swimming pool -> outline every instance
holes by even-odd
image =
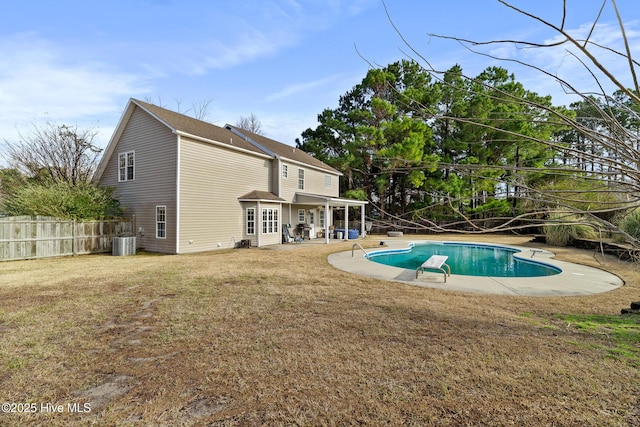
[[[550,276],[562,273],[561,269],[542,262],[513,256],[520,250],[506,247],[471,243],[445,242],[430,243],[411,244],[409,248],[405,249],[386,250],[369,253],[367,256],[370,261],[396,267],[415,270],[432,255],[444,255],[448,256],[447,264],[451,267],[451,274],[473,276],[508,277],[529,277]]]

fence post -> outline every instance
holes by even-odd
[[[75,219],[72,219],[72,256],[75,256],[76,254],[75,239],[76,241],[76,223]]]

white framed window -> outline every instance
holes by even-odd
[[[319,226],[322,228],[326,227],[325,226],[325,212],[324,210],[320,210],[319,213]]]
[[[118,158],[118,181],[121,182],[133,180],[135,179],[135,151],[128,151],[130,152],[119,153]]]
[[[282,166],[282,177],[284,178],[288,178],[288,165],[284,164]]]
[[[331,175],[326,175],[324,176],[325,188],[327,189],[331,189],[332,187],[332,179]]]
[[[262,208],[262,230],[263,234],[273,234],[279,232],[279,210],[276,208]]]
[[[298,189],[302,190],[304,189],[305,179],[305,173],[304,169],[298,169]]]
[[[305,223],[306,219],[305,210],[303,209],[299,209],[298,212],[298,223]]]
[[[255,233],[255,208],[247,208],[246,213],[246,234],[249,235],[254,235]]]
[[[156,238],[161,239],[166,239],[166,206],[156,206]]]

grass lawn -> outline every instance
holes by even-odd
[[[640,270],[635,266],[610,258],[604,268],[624,278],[626,285],[609,293],[585,297],[518,297],[451,292],[359,277],[331,268],[326,259],[329,253],[352,248],[349,242],[328,245],[298,246],[291,250],[239,249],[192,255],[168,256],[144,254],[128,257],[101,255],[0,263],[0,402],[14,403],[0,412],[0,425],[152,425],[156,426],[195,425],[479,425],[630,426],[640,423],[640,316],[620,316],[620,310],[640,299]],[[561,259],[598,266],[591,252],[549,247]],[[527,245],[528,237],[500,236],[460,236],[466,240]],[[365,247],[378,246],[379,239],[373,237],[359,242]],[[437,236],[450,241],[457,236]]]

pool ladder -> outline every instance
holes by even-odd
[[[356,247],[360,248],[365,254],[368,258],[368,254],[367,252],[360,244],[356,243],[355,242],[352,246],[352,259],[354,256],[354,251]]]

